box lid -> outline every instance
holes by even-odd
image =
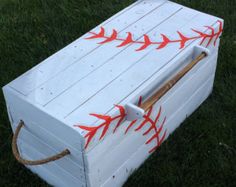
[[[89,126],[93,126],[99,123],[99,117],[90,113],[109,115],[114,112],[119,112],[119,108],[113,104],[124,105],[130,102],[137,102],[138,96],[145,92],[146,86],[150,83],[153,76],[157,77],[161,71],[165,73],[178,56],[198,43],[208,47],[213,46],[221,33],[222,20],[217,18],[166,0],[144,0],[136,2],[115,15],[61,50],[51,56],[15,80],[11,82],[8,86],[20,93],[26,100],[37,106],[42,107],[44,111],[65,122],[83,134],[85,130],[73,126],[77,124],[83,124]]]

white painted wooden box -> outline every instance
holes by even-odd
[[[45,164],[33,166],[27,166],[50,184],[57,186],[93,186],[105,186],[109,187],[122,186],[132,172],[140,166],[151,153],[157,149],[160,145],[180,124],[189,115],[205,100],[212,90],[218,54],[219,39],[223,28],[223,20],[219,18],[164,0],[142,0],[134,3],[53,55],[4,87],[3,89],[7,105],[10,121],[14,131],[22,119],[25,125],[20,131],[17,143],[21,157],[30,160],[35,160],[49,157],[67,149],[70,153],[62,158]],[[146,101],[188,64],[203,52],[208,55],[202,59],[161,97],[153,106],[147,108],[147,112],[142,116],[144,111],[141,107],[142,103]]]

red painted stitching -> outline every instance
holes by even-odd
[[[151,117],[153,109],[153,107],[151,107],[148,111],[143,117],[144,119],[135,130],[136,132],[140,130],[146,126],[147,125],[149,125],[148,131],[147,129],[143,134],[143,136],[149,135],[151,132],[154,133],[145,143],[145,144],[149,144],[155,140],[156,140],[156,144],[150,151],[149,149],[149,153],[152,153],[161,145],[165,138],[167,131],[166,129],[165,131],[161,137],[160,136],[161,131],[162,133],[163,127],[166,121],[166,116],[164,119],[161,124],[159,128],[157,126],[159,119],[161,115],[162,108],[160,107],[158,112],[154,120]],[[137,121],[138,120],[133,120],[135,121],[132,121],[126,130],[125,133],[127,133],[130,128],[130,126],[133,126]]]
[[[107,132],[110,126],[113,121],[118,120],[115,124],[115,129],[114,127],[113,133],[115,133],[117,129],[125,118],[126,116],[125,109],[124,107],[119,105],[115,105],[119,110],[119,114],[113,117],[107,115],[93,114],[89,114],[95,117],[104,121],[104,122],[99,125],[94,127],[90,127],[81,125],[73,125],[89,132],[84,136],[86,139],[85,149],[87,148],[92,139],[100,128],[101,130],[102,128],[102,132],[100,136],[99,140],[103,138]],[[166,116],[164,119],[161,124],[159,128],[157,126],[161,113],[161,107],[160,107],[157,115],[154,120],[151,117],[152,112],[153,108],[151,107],[148,111],[143,117],[143,119],[139,125],[135,130],[136,132],[142,129],[144,126],[149,125],[149,127],[147,131],[143,133],[143,136],[149,135],[152,131],[153,132],[155,133],[144,143],[149,145],[152,141],[156,140],[156,146],[155,146],[148,152],[150,153],[154,152],[161,144],[163,142],[166,135],[167,130],[163,133],[162,137],[160,137],[160,133],[161,133],[166,120]],[[138,120],[133,120],[128,126],[125,131],[125,134],[129,131],[132,126],[135,125]],[[142,98],[141,96],[138,103],[138,106],[141,106]]]
[[[119,115],[113,117],[105,115],[95,114],[90,114],[90,115],[95,117],[104,121],[104,122],[99,125],[94,127],[90,127],[81,125],[75,125],[73,126],[78,127],[84,130],[88,131],[86,135],[84,136],[86,139],[85,149],[87,148],[93,137],[94,137],[98,130],[103,128],[102,132],[99,139],[100,140],[104,137],[112,122],[116,120],[118,120],[114,129],[113,132],[114,133],[124,119],[126,115],[125,110],[123,106],[115,105],[119,110]]]
[[[117,46],[115,47],[123,47],[130,44],[141,44],[141,46],[135,51],[140,51],[145,49],[151,45],[158,45],[157,50],[165,48],[165,47],[171,43],[179,43],[180,47],[180,49],[184,48],[187,42],[191,40],[200,39],[202,39],[200,43],[202,45],[204,41],[208,39],[208,40],[207,46],[206,44],[207,48],[215,37],[214,43],[213,43],[215,47],[217,40],[223,31],[223,25],[222,21],[218,20],[219,26],[219,28],[217,32],[215,32],[213,27],[209,26],[204,26],[209,29],[210,29],[211,33],[209,34],[204,33],[204,32],[193,29],[191,29],[193,32],[197,34],[196,36],[188,37],[184,35],[181,32],[177,31],[178,35],[179,35],[179,39],[173,40],[169,39],[166,35],[162,34],[161,33],[162,39],[162,41],[158,41],[158,42],[151,41],[149,36],[145,34],[143,36],[143,41],[141,41],[133,40],[133,36],[132,33],[128,32],[126,38],[120,38],[119,39],[117,30],[113,29],[112,34],[109,36],[105,34],[105,30],[102,26],[100,29],[100,33],[90,32],[91,36],[84,39],[90,40],[91,39],[102,39],[104,40],[98,43],[99,44],[103,44],[114,41],[120,41],[121,43]]]

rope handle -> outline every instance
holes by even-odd
[[[17,161],[21,163],[21,164],[28,165],[40,165],[45,164],[50,162],[55,161],[65,156],[70,154],[70,151],[67,149],[66,149],[59,153],[53,156],[48,157],[48,158],[37,160],[31,161],[33,160],[29,160],[22,158],[19,152],[17,144],[17,141],[21,128],[25,126],[24,123],[25,122],[21,120],[18,125],[14,134],[13,133],[12,144],[12,148],[13,154]]]

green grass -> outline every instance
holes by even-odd
[[[236,0],[177,0],[177,2],[202,11],[221,17],[225,19],[225,26],[220,49],[218,65],[214,89],[213,93],[201,107],[188,119],[176,131],[142,166],[142,167],[131,176],[125,186],[236,186],[236,10]],[[52,0],[48,1],[44,0],[0,0],[0,88],[44,59],[71,42],[101,22],[120,10],[133,2],[133,0],[127,0],[123,1],[113,0],[94,1],[90,0]],[[2,91],[0,94],[0,186],[47,186],[47,184],[24,167],[16,162],[11,153],[11,138],[12,134],[6,111],[5,103],[3,98]]]

